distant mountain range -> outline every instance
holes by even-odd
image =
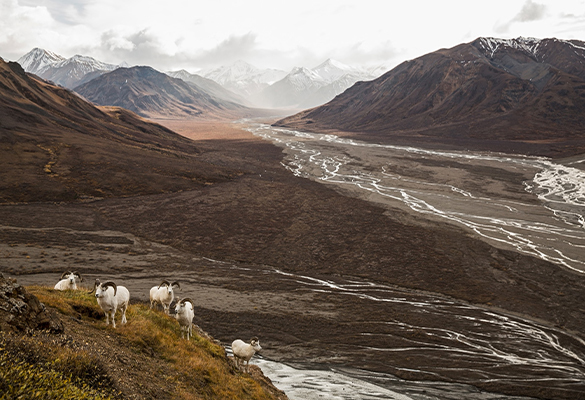
[[[368,82],[359,82],[326,104],[279,121],[276,125],[315,131],[336,131],[349,132],[381,142],[430,144],[456,148],[505,151],[554,156],[562,156],[585,153],[585,42],[576,40],[538,39],[521,38],[508,40],[488,38],[479,38],[472,42],[447,49],[443,49],[403,63],[375,80]]]
[[[96,77],[120,67],[125,67],[127,64],[114,65],[101,62],[91,57],[76,55],[68,59],[46,50],[35,48],[26,54],[17,61],[23,68],[27,72],[32,73],[52,82],[70,89],[75,87]]]
[[[286,76],[286,72],[275,69],[261,69],[240,60],[228,66],[223,66],[213,69],[200,71],[199,75],[212,80],[218,83],[227,89],[245,98],[249,98],[258,93],[270,85]]]
[[[301,109],[314,107],[329,101],[357,82],[371,80],[377,77],[373,72],[348,66],[334,60],[330,59],[312,69],[301,67],[294,68],[291,72],[282,79],[267,87],[253,98],[257,104],[267,107],[293,107]]]
[[[165,73],[170,76],[196,85],[197,89],[223,101],[237,103],[250,107],[279,108],[303,108],[312,107],[327,102],[359,80],[369,80],[378,76],[379,72],[363,70],[347,66],[333,60],[328,60],[312,70],[301,67],[293,69],[290,73],[275,69],[261,69],[240,60],[230,65],[202,71],[195,75],[183,70]],[[125,63],[118,65],[103,63],[91,57],[77,55],[68,59],[46,50],[35,48],[18,60],[26,71],[70,89],[74,89],[100,76],[122,67],[128,67]]]

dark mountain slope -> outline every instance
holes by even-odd
[[[191,141],[159,125],[147,122],[128,111],[117,108],[97,108],[70,91],[52,85],[24,72],[19,64],[0,61],[0,159],[4,160],[0,175],[0,202],[43,201],[57,201],[182,190],[199,187],[207,183],[226,179],[235,172],[198,161],[199,151]]]
[[[396,143],[452,147],[485,150],[510,151],[553,156],[563,156],[585,152],[585,79],[581,62],[585,60],[582,50],[585,46],[556,40],[541,41],[522,39],[503,41],[482,38],[450,49],[443,49],[403,63],[376,80],[369,82],[359,82],[327,104],[279,121],[277,125],[310,130],[337,130],[364,134],[371,139]],[[554,61],[554,65],[542,60]]]
[[[119,106],[148,117],[179,117],[186,118],[203,117],[207,118],[222,117],[238,117],[250,114],[250,110],[240,104],[220,99],[209,94],[197,86],[159,72],[150,67],[134,67],[130,68],[120,68],[96,78],[82,85],[76,87],[75,91],[96,104],[106,106]]]

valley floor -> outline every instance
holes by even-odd
[[[457,381],[495,392],[546,398],[573,399],[583,395],[585,366],[577,360],[585,354],[585,343],[579,332],[585,331],[585,282],[581,275],[541,260],[492,247],[459,229],[411,215],[402,210],[390,212],[363,199],[347,197],[329,187],[294,176],[281,165],[282,150],[232,125],[213,122],[190,124],[179,121],[157,121],[196,141],[201,160],[240,172],[239,177],[192,191],[107,199],[83,203],[4,204],[0,208],[0,271],[19,278],[19,284],[54,284],[64,270],[79,270],[89,282],[97,277],[124,282],[136,300],[147,300],[149,288],[164,279],[180,280],[183,291],[178,294],[191,297],[197,302],[195,322],[226,345],[236,338],[260,337],[264,357],[291,363],[351,366],[413,379]],[[561,347],[581,356],[553,356],[560,368],[493,360],[484,338],[519,334],[514,338],[520,342],[519,326],[535,327],[547,337],[559,339]],[[474,343],[481,341],[481,354],[468,352],[470,343],[449,337],[449,331],[464,331],[474,325]],[[497,313],[511,320],[507,331],[481,322],[488,314]],[[551,352],[546,343],[526,347],[526,353]],[[460,309],[445,318],[432,310]],[[447,360],[436,356],[437,350],[449,348]],[[495,353],[510,345],[503,336]]]

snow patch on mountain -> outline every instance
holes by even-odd
[[[239,60],[228,66],[223,66],[214,69],[199,71],[199,75],[212,80],[220,84],[226,88],[244,96],[248,96],[257,93],[266,87],[283,78],[287,72],[275,69],[261,69],[257,67],[240,60]]]
[[[66,60],[66,58],[50,51],[39,48],[35,48],[17,60],[24,70],[27,72],[39,75],[41,74],[53,65]]]

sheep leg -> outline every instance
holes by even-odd
[[[112,323],[113,328],[116,328],[115,317],[116,310],[115,309],[111,311],[111,315]]]
[[[126,305],[124,305],[121,310],[122,312],[122,317],[121,322],[122,324],[126,324],[127,323],[126,314],[125,315],[126,311],[126,307],[127,309]]]
[[[189,325],[188,328],[187,340],[189,340],[189,339],[192,335],[192,325]]]

